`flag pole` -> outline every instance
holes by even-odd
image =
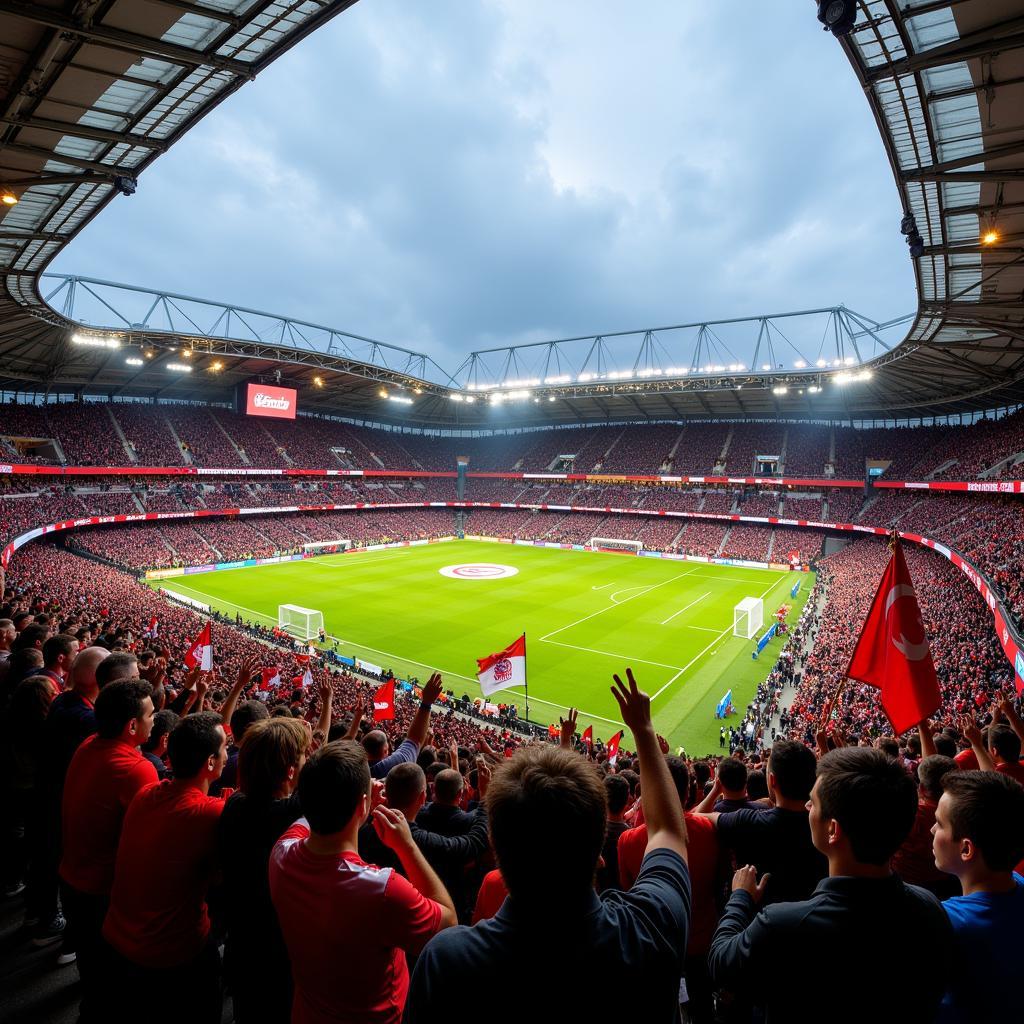
[[[529,708],[528,681],[528,673],[526,653],[526,632],[522,634],[524,654],[524,681],[525,701],[526,717],[528,723],[530,721]]]

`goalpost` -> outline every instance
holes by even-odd
[[[348,539],[335,539],[337,540],[314,542],[306,543],[302,545],[302,550],[307,553],[311,553],[328,554],[340,551],[346,551],[352,547],[352,542]]]
[[[734,607],[734,618],[733,635],[749,639],[754,638],[764,623],[763,612],[763,600],[759,598],[747,597]]]
[[[289,604],[283,604],[278,607],[278,626],[288,634],[304,642],[319,638],[319,630],[325,627],[322,612]]]
[[[630,550],[638,553],[642,550],[643,546],[642,542],[638,540],[629,540],[617,538],[610,538],[592,537],[587,546],[592,550]]]

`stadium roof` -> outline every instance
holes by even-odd
[[[828,317],[833,337],[827,358],[782,363],[770,349],[784,313],[742,321],[760,358],[728,360],[719,353],[725,323],[644,329],[618,338],[594,336],[475,353],[451,375],[417,352],[285,318],[206,302],[207,320],[184,312],[200,300],[143,290],[141,313],[124,316],[126,288],[78,279],[50,284],[39,277],[60,249],[119,192],[131,192],[140,173],[205,114],[301,38],[354,2],[119,0],[50,4],[0,0],[0,182],[21,200],[0,210],[0,389],[60,388],[91,393],[224,400],[240,379],[277,374],[303,389],[302,408],[416,425],[498,427],[613,419],[724,417],[879,419],[968,413],[1024,402],[1024,20],[1018,0],[859,0],[855,29],[841,40],[878,123],[908,218],[878,245],[911,243],[918,291],[915,316],[884,326],[840,306],[799,315]],[[144,364],[134,368],[95,345],[75,345],[73,335],[102,339],[96,328],[77,322],[76,290],[107,309],[89,322],[118,332],[122,344],[139,346]],[[166,365],[183,346],[202,366],[223,363],[222,373],[168,375]],[[679,360],[679,338],[686,338],[687,359]],[[120,288],[116,302],[105,297],[103,289]]]

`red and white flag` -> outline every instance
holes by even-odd
[[[881,689],[881,704],[897,736],[904,733],[932,715],[941,706],[941,695],[915,592],[901,547],[897,540],[880,583],[846,673],[849,678]]]
[[[309,668],[308,664],[301,679],[301,685],[303,689],[305,689],[312,686],[314,681],[310,667]]]
[[[211,671],[213,667],[213,655],[211,625],[208,621],[198,636],[189,647],[184,656],[184,662],[189,669],[199,668],[203,671]]]
[[[386,721],[395,719],[395,680],[391,679],[380,687],[376,692],[373,699],[374,704],[373,721]]]
[[[620,742],[624,733],[621,730],[609,740],[606,747],[608,764],[614,766],[617,760]]]
[[[150,621],[147,633],[147,636],[154,638],[158,637],[159,623],[157,616],[153,616]]]
[[[261,677],[260,690],[265,691],[279,686],[281,682],[279,667],[270,667],[261,669]]]
[[[503,650],[477,660],[478,669],[477,678],[485,697],[509,687],[526,685],[527,678],[526,669],[526,639],[524,634]]]
[[[592,747],[593,741],[593,726],[589,725],[583,733],[581,738],[583,743],[586,745],[588,750]]]
[[[303,665],[307,665],[310,660],[310,656],[307,654],[295,654],[295,659],[298,664]]]

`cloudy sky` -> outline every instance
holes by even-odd
[[[649,0],[629,5],[602,0],[362,0],[246,85],[144,174],[136,196],[116,200],[61,257],[54,270],[161,288],[286,314],[429,352],[451,368],[471,349],[509,343],[842,303],[882,321],[914,307],[912,268],[900,235],[898,195],[869,108],[837,41],[819,29],[811,2],[745,0],[728,4]]]

